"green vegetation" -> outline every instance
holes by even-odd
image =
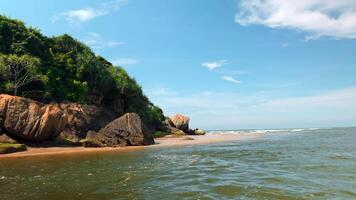
[[[99,140],[92,138],[88,139],[84,139],[80,140],[80,143],[83,145],[81,146],[88,147],[102,147],[104,146]]]
[[[172,133],[160,131],[156,131],[153,133],[153,137],[155,138],[159,138],[167,136],[172,137],[178,137],[186,135],[184,132],[170,132]]]
[[[158,123],[164,119],[163,113],[161,109],[151,103],[148,98],[144,95],[141,88],[134,79],[130,77],[124,69],[118,66],[114,66],[102,57],[94,54],[89,47],[66,34],[55,37],[47,37],[41,34],[39,30],[26,27],[22,21],[11,19],[0,15],[0,93],[5,93],[15,95],[23,96],[44,102],[54,101],[58,102],[66,100],[69,101],[89,104],[93,103],[100,104],[104,106],[112,106],[119,98],[124,104],[124,112],[135,112],[139,114],[144,121],[151,123]]]
[[[155,138],[159,138],[164,137],[171,134],[171,133],[160,131],[156,131],[153,133],[153,137]]]
[[[58,146],[80,146],[81,144],[80,142],[76,142],[66,138],[59,137],[58,136],[54,142],[55,145]]]
[[[13,153],[15,152],[26,151],[27,149],[26,145],[22,144],[3,143],[0,143],[0,154]]]

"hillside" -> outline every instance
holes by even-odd
[[[165,120],[161,109],[153,104],[143,93],[142,89],[133,78],[129,76],[125,70],[119,66],[115,66],[104,58],[94,53],[89,47],[66,34],[60,36],[48,37],[44,35],[37,29],[25,26],[24,22],[8,18],[4,16],[0,16],[0,93],[8,94],[30,98],[42,102],[75,102],[85,104],[92,104],[120,110],[122,113],[133,112],[137,113],[141,116],[143,120],[149,123],[157,123]]]

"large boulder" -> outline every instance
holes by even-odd
[[[175,128],[177,128],[183,131],[184,132],[188,132],[189,130],[189,123],[190,119],[189,117],[178,114],[177,114],[171,118],[171,120]]]
[[[156,127],[157,130],[160,131],[175,135],[185,135],[185,132],[175,127],[171,119],[167,117],[163,123]]]
[[[155,144],[152,135],[148,132],[139,115],[135,113],[128,113],[113,121],[106,126],[102,129],[96,134],[90,134],[94,137],[86,139],[93,140],[97,140],[101,142],[105,146],[115,147],[122,146],[133,146],[146,145]]]
[[[1,94],[0,97],[0,127],[5,133],[17,138],[30,141],[43,141],[51,139],[56,137],[64,128],[66,126],[67,118],[66,116],[58,106],[50,104],[46,105],[36,101],[25,98]]]
[[[116,113],[102,107],[93,105],[87,105],[75,103],[62,103],[57,105],[67,117],[67,124],[64,130],[60,133],[60,137],[70,140],[74,142],[78,142],[81,139],[85,138],[88,131],[98,131],[112,121],[117,117]]]
[[[207,132],[201,129],[193,129],[195,130],[190,130],[188,134],[193,135],[205,135],[206,133]]]

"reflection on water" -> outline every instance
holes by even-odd
[[[106,153],[91,155],[55,156],[30,158],[0,159],[0,198],[9,200],[32,199],[38,200],[89,199],[172,199],[356,199],[356,128],[344,128],[342,129],[312,129],[297,131],[279,131],[266,133],[266,137],[257,139],[226,143],[145,150],[145,151]]]

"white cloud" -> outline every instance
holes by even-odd
[[[268,109],[271,111],[277,112],[300,111],[319,108],[322,109],[333,108],[337,109],[338,108],[343,109],[341,108],[347,109],[356,106],[356,88],[348,88],[332,91],[322,94],[311,96],[293,98],[273,99],[254,106],[257,108],[261,108]]]
[[[199,127],[209,129],[263,128],[301,127],[340,126],[349,126],[356,125],[356,87],[352,87],[325,92],[308,96],[294,97],[284,97],[273,91],[266,91],[244,95],[237,93],[226,93],[213,91],[190,93],[186,91],[181,93],[175,92],[165,92],[171,90],[166,88],[156,94],[155,89],[150,90],[145,90],[145,92],[152,101],[163,109],[166,115],[172,115],[176,113],[185,113],[191,117],[192,127]]]
[[[92,48],[98,50],[108,47],[116,47],[127,43],[124,42],[112,40],[108,40],[103,38],[102,37],[100,34],[91,32],[92,33],[88,33],[88,34],[84,39],[84,43],[91,47]]]
[[[112,1],[104,2],[99,5],[98,8],[91,8],[91,7],[73,10],[68,10],[70,11],[63,12],[59,15],[55,15],[52,20],[52,22],[56,22],[61,16],[65,18],[69,23],[80,23],[88,21],[98,17],[107,15],[114,11],[116,11],[120,9],[122,5],[129,1],[127,0],[114,0]]]
[[[230,76],[222,76],[221,78],[224,80],[235,83],[239,84],[237,83],[241,83],[242,82]]]
[[[242,0],[239,13],[236,14],[235,19],[236,22],[242,25],[259,24],[272,28],[283,28],[294,29],[308,32],[311,35],[306,38],[306,40],[315,39],[324,36],[336,38],[345,38],[356,39],[356,0],[274,0]]]
[[[111,61],[114,64],[112,65],[119,66],[123,66],[134,65],[139,63],[139,60],[134,59],[130,58],[118,58],[120,59],[115,59]]]
[[[209,69],[209,70],[213,70],[217,68],[221,67],[227,63],[227,61],[225,60],[221,60],[219,61],[209,62],[205,62],[201,64],[203,66]]]
[[[88,8],[84,9],[72,10],[62,13],[63,16],[65,16],[67,21],[72,23],[77,22],[84,22],[90,20],[99,16],[102,16],[108,14],[108,12],[104,10],[96,10],[92,8]]]

